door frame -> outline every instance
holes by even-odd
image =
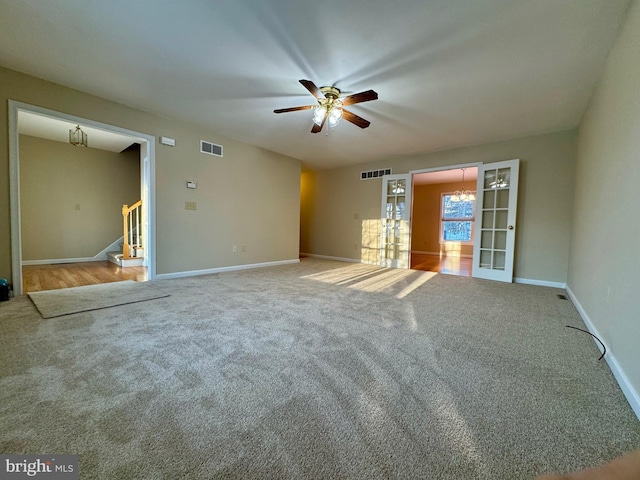
[[[84,118],[9,99],[8,103],[9,123],[9,171],[11,246],[12,278],[14,296],[22,295],[22,246],[20,196],[20,174],[18,113],[22,111],[89,126],[95,128],[131,137],[146,144],[141,146],[141,195],[146,211],[143,215],[147,220],[144,233],[148,239],[146,255],[148,280],[154,280],[156,276],[156,196],[155,173],[155,136],[142,133]]]
[[[425,169],[410,170],[409,173],[411,176],[411,187],[413,193],[413,175],[418,174],[440,172],[438,171],[458,170],[464,168],[479,168],[484,162],[470,162],[470,163],[450,165],[445,166],[425,168]],[[411,215],[412,221],[410,227],[413,228],[413,219],[415,218],[413,214],[413,202],[412,200],[411,211]],[[409,234],[411,241],[412,229]],[[409,252],[410,257],[412,252]],[[474,260],[472,257],[472,262]]]

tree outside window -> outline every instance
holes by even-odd
[[[468,244],[473,244],[473,230],[474,220],[475,200],[460,200],[456,201],[452,200],[453,194],[442,194],[441,237],[441,242],[456,242]]]

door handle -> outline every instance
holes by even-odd
[[[513,225],[509,225],[507,228],[510,230],[513,230],[514,228],[514,226]]]

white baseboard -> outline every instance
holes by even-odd
[[[289,260],[269,262],[253,264],[231,266],[191,271],[187,271],[163,274],[156,274],[155,278],[158,280],[183,278],[210,274],[228,272],[260,268],[282,265],[288,264],[299,263],[300,259],[292,259],[294,260]]]
[[[363,263],[361,260],[357,259],[338,257],[322,255],[314,254],[300,253],[300,256],[304,256],[308,257],[328,260],[332,260],[341,262],[356,263]]]
[[[607,347],[607,352],[604,358],[613,374],[622,391],[638,419],[640,420],[640,393],[634,389],[627,376],[611,350]],[[596,336],[606,344],[595,326],[575,295],[569,287],[566,287],[566,291],[583,320],[589,332]],[[594,340],[599,350],[603,353],[603,348],[595,338]]]
[[[514,277],[514,282],[517,283],[533,285],[550,287],[564,289],[567,287],[567,284],[563,282],[555,282],[542,280],[521,278]]]
[[[105,258],[90,257],[78,258],[51,259],[33,260],[24,260],[20,263],[24,266],[27,265],[41,265],[52,264],[75,263],[86,262],[99,261],[103,261],[107,259],[105,254]]]

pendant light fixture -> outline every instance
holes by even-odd
[[[69,130],[69,143],[75,146],[82,147],[88,147],[87,140],[87,134],[81,130],[81,128],[79,125],[74,129]]]
[[[461,189],[454,193],[450,200],[453,202],[472,201],[476,200],[475,194],[468,190],[464,189],[465,168],[462,168],[462,182]]]

